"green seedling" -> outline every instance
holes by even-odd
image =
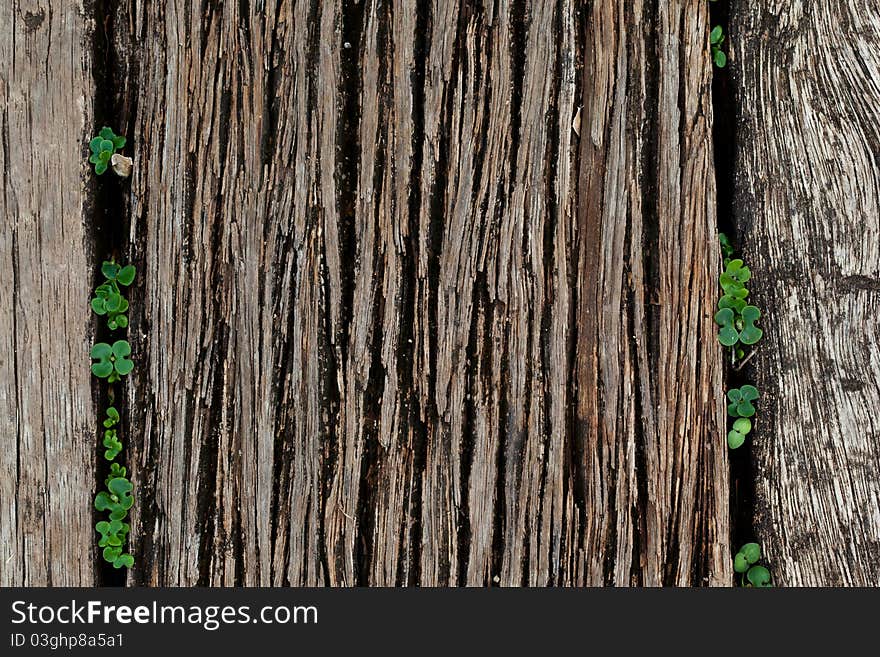
[[[117,477],[109,480],[107,484],[107,491],[102,491],[97,494],[94,502],[95,508],[99,511],[109,511],[110,515],[110,520],[123,520],[126,516],[128,511],[133,504],[134,499],[131,493],[133,486],[129,480],[123,477]]]
[[[725,38],[723,33],[723,29],[721,25],[717,25],[712,30],[710,34],[710,43],[712,60],[718,68],[724,68],[727,63],[727,55],[721,50],[721,46]]]
[[[90,353],[91,358],[97,361],[91,365],[92,374],[100,378],[106,378],[110,384],[131,372],[133,368],[133,362],[127,358],[131,353],[131,348],[128,342],[124,340],[119,340],[110,345],[106,343],[98,343],[93,346]]]
[[[107,169],[114,154],[125,146],[126,141],[126,137],[116,135],[111,128],[105,126],[101,130],[89,143],[91,154],[89,160],[94,166],[96,175],[102,175]]]
[[[118,547],[123,545],[126,536],[130,530],[130,526],[120,520],[113,520],[109,522],[103,521],[96,523],[95,529],[102,536],[99,540],[99,547]]]
[[[719,278],[719,283],[723,293],[718,302],[718,309],[714,317],[716,324],[720,327],[718,339],[722,345],[731,348],[733,360],[745,356],[742,347],[756,344],[763,335],[763,331],[754,324],[762,315],[756,306],[749,305],[747,301],[749,292],[745,285],[751,278],[751,272],[741,259],[732,259],[733,249],[726,235],[720,233],[720,241],[724,263],[724,269]]]
[[[771,574],[767,568],[757,564],[761,557],[761,551],[760,546],[756,543],[746,543],[734,557],[734,569],[741,577],[740,582],[743,587],[767,588],[772,587],[771,578]]]
[[[117,435],[117,431],[113,428],[119,421],[120,417],[118,411],[112,406],[105,411],[107,416],[103,423],[105,429],[104,434],[103,445],[106,449],[104,455],[105,459],[109,461],[113,461],[122,449],[122,444]]]
[[[118,478],[126,478],[127,472],[126,468],[115,462],[111,464],[111,468],[110,473],[105,480],[105,486],[109,486],[109,482],[113,479]]]
[[[745,385],[740,388],[735,388],[728,391],[727,397],[730,402],[727,408],[729,416],[735,418],[749,418],[755,415],[756,410],[752,402],[758,399],[759,395],[758,389],[751,385]]]
[[[760,310],[754,306],[746,306],[741,310],[742,327],[740,330],[740,341],[746,345],[753,345],[757,343],[763,335],[763,330],[753,324],[754,322],[761,318]]]
[[[120,416],[118,412],[113,406],[107,408],[106,413],[106,418],[103,423],[104,427],[109,429],[116,425],[120,421]]]
[[[134,559],[132,555],[123,552],[121,547],[108,547],[110,546],[104,548],[102,555],[104,560],[112,564],[114,568],[131,568],[134,564]]]
[[[122,443],[119,441],[116,430],[111,429],[104,432],[103,446],[106,448],[104,454],[106,460],[111,461],[115,459],[122,450]]]
[[[734,251],[731,241],[725,233],[719,233],[719,241],[721,246],[723,261],[723,265],[725,269],[732,258]]]
[[[730,449],[737,449],[744,443],[747,435],[751,432],[752,426],[750,419],[746,418],[739,418],[734,422],[732,430],[728,434],[728,445]]]
[[[126,313],[129,307],[128,302],[121,292],[120,286],[130,286],[135,278],[135,269],[131,264],[123,267],[112,261],[103,261],[102,272],[105,278],[105,282],[98,286],[95,291],[95,295],[91,300],[91,307],[98,316],[107,316],[107,326],[112,330],[128,327],[128,319]]]

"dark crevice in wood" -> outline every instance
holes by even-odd
[[[353,300],[355,289],[354,264],[357,258],[356,221],[357,188],[360,154],[359,128],[361,115],[362,72],[360,66],[363,47],[362,42],[365,2],[344,0],[342,12],[342,40],[351,46],[342,50],[341,81],[339,90],[341,113],[337,128],[336,142],[338,146],[338,153],[335,165],[340,219],[339,234],[340,250],[339,261],[351,265],[343,269],[338,333],[333,339],[340,353],[339,367],[343,368],[348,359],[348,335],[352,320]]]
[[[262,123],[263,133],[261,137],[261,160],[265,168],[276,154],[277,133],[279,126],[279,106],[277,73],[280,57],[278,39],[278,23],[282,5],[280,1],[276,7],[276,14],[272,23],[272,32],[270,38],[270,45],[268,53],[268,70],[266,74],[264,105],[266,113]]]
[[[380,453],[384,450],[379,443],[386,370],[382,357],[382,346],[385,338],[383,320],[386,303],[397,303],[398,299],[386,299],[384,281],[388,262],[375,247],[371,252],[362,256],[373,259],[373,280],[365,283],[373,288],[372,318],[369,332],[371,347],[371,362],[363,396],[363,413],[361,469],[357,506],[357,534],[355,564],[356,584],[362,586],[370,585],[369,578],[375,545],[374,532],[379,497],[386,492],[379,490]],[[378,120],[375,150],[375,160],[370,193],[375,200],[382,198],[384,177],[394,175],[392,155],[389,151],[390,132],[389,117],[393,116],[393,100],[391,96],[389,64],[393,57],[390,6],[386,4],[383,11],[379,11],[376,38],[377,50],[379,54],[377,79],[379,88],[362,90],[366,94],[376,93],[378,97]],[[382,233],[380,212],[381,204],[377,202],[367,206],[372,214],[368,219],[373,222],[377,243]],[[399,440],[400,435],[390,437],[390,444],[394,449]],[[404,318],[408,310],[412,322],[412,309],[401,308]],[[361,150],[372,147],[362,141]],[[366,295],[372,294],[364,289],[358,293]],[[389,431],[389,427],[381,427],[381,431]],[[356,387],[356,394],[362,394]],[[392,271],[389,276],[397,275]],[[393,245],[386,248],[397,248]]]
[[[496,480],[495,503],[493,524],[492,569],[493,576],[503,578],[505,574],[503,570],[506,539],[505,533],[510,511],[507,504],[506,487],[509,461],[508,457],[509,443],[505,440],[510,414],[508,397],[504,394],[499,394],[498,427],[498,448],[496,452]],[[503,347],[499,355],[495,349],[487,350],[489,354],[500,358],[499,369],[503,372],[509,372],[509,358],[508,347],[509,343],[506,328],[500,340]],[[490,327],[495,325],[498,308],[498,303],[490,303],[487,322]],[[487,339],[491,339],[492,333],[487,331]]]
[[[93,101],[93,126],[88,136],[94,136],[105,124],[120,134],[125,126],[121,124],[123,103],[121,90],[125,88],[121,63],[126,56],[119,52],[114,31],[121,11],[112,0],[96,0],[91,8],[95,26],[92,35],[92,70],[95,93]],[[101,177],[90,173],[92,203],[87,207],[86,224],[87,243],[91,243],[92,269],[90,273],[94,288],[104,280],[100,272],[101,261],[112,259],[122,263],[126,257],[128,214],[124,189],[128,184],[128,180],[120,179],[109,168]],[[124,448],[116,460],[123,464],[129,464],[132,451],[130,444],[130,419],[124,393],[125,379],[112,386],[105,381],[92,377],[92,387],[95,413],[98,420],[98,431],[94,437],[95,448],[96,476],[93,498],[104,486],[104,481],[110,472],[110,463],[103,456],[103,413],[108,406],[115,405],[121,416],[118,430]],[[97,543],[97,534],[92,534],[97,586],[125,586],[126,570],[114,568],[103,559]],[[107,328],[105,319],[92,317],[95,328],[95,342],[112,342],[127,337],[128,330],[112,332]],[[131,297],[137,288],[131,287],[126,294],[132,307],[138,302]],[[93,510],[93,522],[104,519],[101,514]]]
[[[223,422],[217,421],[222,413],[224,401],[222,381],[214,380],[211,389],[211,398],[209,416],[214,421],[210,423],[211,429],[208,433],[208,439],[200,445],[198,472],[198,499],[196,516],[192,521],[200,525],[198,556],[198,586],[209,586],[212,581],[212,570],[217,528],[216,518],[219,511],[216,497],[220,436]],[[219,329],[220,333],[215,343],[218,347],[214,353],[219,354],[228,353],[228,329],[224,324]],[[216,362],[210,368],[204,359],[200,359],[201,365],[200,370],[204,372],[217,372],[221,369]],[[191,419],[186,425],[193,427]],[[214,303],[216,309],[219,302],[215,299]]]
[[[462,500],[461,507],[458,511],[459,520],[458,529],[458,573],[450,573],[450,585],[466,585],[470,554],[470,545],[472,538],[470,507],[470,483],[474,454],[474,440],[470,439],[475,433],[475,407],[477,396],[477,382],[484,374],[480,366],[478,351],[479,319],[482,313],[474,311],[471,316],[471,325],[469,331],[465,357],[467,365],[467,373],[466,398],[464,404],[465,414],[461,432],[466,438],[462,444],[461,461]],[[472,297],[475,307],[482,307],[487,301],[487,285],[485,273],[478,272],[472,287]],[[484,349],[482,353],[489,351]]]
[[[737,148],[736,104],[738,96],[731,68],[736,63],[731,60],[727,68],[713,67],[712,89],[714,166],[716,175],[718,231],[727,234],[737,251],[741,251],[743,236],[737,223],[734,203]],[[731,535],[732,548],[737,551],[743,543],[754,541],[756,537],[754,521],[755,478],[753,446],[754,432],[740,449],[729,451]],[[731,366],[728,348],[724,350],[724,391],[755,382],[753,366],[748,364],[740,370]],[[731,41],[729,33],[730,9],[728,0],[721,0],[711,4],[709,30],[720,24],[725,32],[724,51],[730,55]],[[758,401],[758,416],[767,427],[766,406]],[[719,440],[726,441],[726,430]],[[753,276],[760,276],[760,272],[753,271]],[[724,396],[721,403],[727,404]]]
[[[414,66],[410,74],[413,110],[412,153],[412,167],[409,177],[408,220],[408,233],[410,240],[403,257],[402,274],[402,306],[410,311],[409,317],[400,323],[400,343],[398,367],[398,379],[406,390],[403,405],[404,434],[408,429],[410,436],[408,447],[411,473],[423,472],[424,461],[419,458],[424,452],[427,442],[426,428],[420,417],[420,401],[414,385],[417,377],[415,352],[417,319],[415,310],[418,306],[418,264],[420,257],[420,242],[416,237],[419,231],[419,212],[422,202],[422,187],[420,175],[424,158],[425,89],[430,27],[430,3],[418,3],[413,48]],[[417,574],[413,570],[420,559],[419,549],[420,535],[412,529],[417,524],[421,500],[417,500],[421,477],[414,474],[405,498],[407,513],[403,521],[409,528],[409,544],[404,543],[407,527],[401,533],[401,558],[398,566],[397,583],[403,587],[418,583]]]
[[[659,192],[658,174],[659,92],[659,61],[655,55],[658,45],[657,22],[659,0],[650,0],[645,3],[640,23],[643,37],[642,56],[629,44],[630,72],[644,65],[644,76],[640,79],[635,75],[630,83],[629,102],[637,106],[632,108],[631,116],[642,116],[643,124],[630,126],[633,131],[640,131],[644,148],[637,154],[641,196],[641,230],[639,235],[633,235],[632,216],[628,220],[626,243],[639,239],[640,261],[634,262],[631,257],[626,269],[628,280],[635,281],[632,268],[637,267],[642,271],[642,327],[638,332],[635,323],[637,311],[636,291],[632,284],[628,285],[626,305],[630,308],[628,335],[638,336],[646,342],[643,355],[635,344],[633,364],[634,379],[640,383],[634,386],[635,422],[635,482],[637,497],[633,512],[637,525],[634,535],[630,578],[633,584],[642,585],[646,582],[642,559],[648,547],[643,538],[649,536],[648,517],[650,512],[648,482],[651,475],[647,462],[648,441],[652,438],[645,425],[651,410],[647,407],[656,400],[655,376],[650,375],[660,351],[659,337],[660,318],[656,302],[660,294],[659,219],[656,200]],[[646,391],[641,381],[648,381],[650,387]],[[644,93],[637,86],[641,81],[644,85]],[[650,370],[645,377],[644,369]]]
[[[542,430],[540,491],[541,507],[546,509],[548,505],[546,500],[548,480],[552,475],[549,469],[550,443],[559,438],[552,434],[553,389],[551,385],[551,368],[558,368],[563,364],[555,363],[551,346],[552,314],[559,293],[556,275],[555,248],[555,237],[560,218],[560,213],[564,213],[566,198],[559,204],[556,192],[558,181],[558,158],[560,154],[556,148],[560,140],[560,124],[567,126],[567,118],[559,116],[559,96],[563,75],[562,44],[557,43],[554,55],[554,68],[550,94],[552,101],[545,115],[545,129],[548,135],[544,156],[546,215],[543,237],[543,260],[541,264],[546,288],[542,305],[539,341],[541,354],[540,375],[544,392],[540,412],[543,419]],[[561,8],[557,6],[554,12],[554,24],[557,34],[563,34]],[[559,567],[551,567],[548,585],[558,585]],[[543,537],[538,529],[539,545],[545,542],[552,543],[552,537]],[[551,532],[560,531],[560,527],[554,527],[551,518]],[[535,521],[540,526],[539,519]]]

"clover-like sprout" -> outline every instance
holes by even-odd
[[[757,307],[749,305],[744,307],[741,313],[742,321],[743,325],[740,334],[739,338],[742,343],[746,345],[752,345],[757,343],[763,336],[763,330],[755,326],[754,322],[760,319],[761,315],[760,311]]]
[[[128,286],[133,282],[136,271],[132,265],[121,266],[112,261],[105,261],[102,265],[102,273],[107,280],[96,288],[95,295],[91,301],[91,307],[98,316],[107,316],[107,326],[112,330],[128,327],[128,319],[125,314],[130,306],[122,293],[119,285]]]
[[[127,341],[121,340],[115,342],[112,346],[103,342],[95,344],[92,348],[90,354],[91,358],[97,361],[91,365],[92,374],[100,378],[106,378],[111,383],[119,380],[121,376],[129,374],[133,368],[133,362],[127,358],[131,353],[131,347]]]
[[[758,389],[751,385],[745,385],[740,388],[734,388],[727,392],[727,396],[730,402],[728,405],[728,414],[732,417],[737,418],[741,417],[746,418],[752,417],[755,413],[755,408],[752,402],[758,399],[759,395]]]
[[[736,316],[734,311],[730,308],[723,308],[714,315],[714,320],[721,328],[718,335],[719,342],[725,346],[733,346],[739,341],[739,333],[735,327],[735,322]]]
[[[105,459],[109,461],[113,461],[123,448],[121,441],[118,439],[116,430],[112,429],[107,429],[104,433],[103,445],[106,449],[104,455]]]
[[[716,25],[710,33],[710,44],[712,57],[713,61],[718,68],[725,68],[727,61],[727,56],[721,49],[721,45],[724,40],[723,28],[719,25]]]
[[[752,426],[751,421],[747,418],[739,418],[734,422],[732,430],[728,434],[727,441],[730,449],[738,449],[745,441],[746,436],[751,432]]]
[[[771,578],[771,574],[767,568],[757,564],[761,557],[761,550],[759,544],[755,543],[745,543],[734,558],[734,571],[741,575],[741,585],[746,586],[760,588],[772,587]]]
[[[90,150],[92,154],[88,160],[95,166],[95,171],[97,175],[102,175],[107,169],[111,161],[112,156],[120,149],[124,147],[126,142],[126,138],[115,134],[111,128],[105,126],[101,130],[89,143]]]

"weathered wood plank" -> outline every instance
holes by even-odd
[[[880,585],[880,442],[875,417],[880,401],[877,303],[880,290],[880,167],[878,163],[880,104],[880,3],[843,1],[790,3],[774,0],[761,3],[734,3],[732,42],[738,93],[738,152],[736,168],[736,218],[744,251],[753,272],[753,297],[764,312],[765,337],[753,362],[762,396],[754,445],[757,527],[775,578],[782,585]]]
[[[92,524],[97,431],[90,382],[91,317],[88,302],[93,273],[87,196],[85,144],[92,126],[91,22],[78,2],[59,0],[44,2],[25,0],[0,6],[0,223],[0,366],[0,586],[89,586],[94,584],[96,546]]]
[[[584,280],[578,289],[576,311],[577,452],[587,463],[575,495],[585,501],[582,534],[586,584],[726,584],[730,578],[727,454],[722,442],[721,365],[711,317],[716,299],[715,194],[711,141],[710,72],[706,55],[707,13],[701,2],[635,3],[626,7],[595,2],[588,25],[587,42],[594,44],[585,61],[584,122],[582,129],[578,266]]]
[[[314,2],[152,3],[133,0],[124,9],[139,67],[133,98],[136,171],[131,190],[133,257],[144,274],[132,295],[137,369],[129,384],[134,479],[142,500],[134,512],[135,581],[151,584],[679,584],[729,582],[726,454],[722,445],[721,366],[711,318],[717,272],[705,6],[692,3],[595,3],[588,12],[573,2]],[[570,125],[582,103],[581,140]]]

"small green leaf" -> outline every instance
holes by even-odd
[[[116,504],[107,492],[101,491],[96,496],[94,503],[96,510],[101,511],[111,510]]]
[[[129,286],[133,282],[136,272],[135,267],[131,265],[127,265],[120,270],[117,275],[116,279],[118,283],[125,286]]]
[[[761,314],[758,308],[754,306],[746,306],[742,311],[743,328],[740,334],[740,340],[743,344],[750,345],[756,344],[760,340],[763,335],[763,330],[753,324],[760,318]]]
[[[132,554],[125,553],[117,556],[112,562],[114,567],[118,569],[123,567],[127,568],[131,568],[134,564],[134,560]]]
[[[106,139],[101,142],[100,147],[100,152],[102,156],[106,153],[108,154],[108,160],[115,150],[113,141]]]
[[[109,344],[105,343],[97,343],[92,348],[90,352],[90,357],[98,362],[92,364],[91,370],[94,375],[100,378],[107,378],[113,371],[113,364],[111,360],[112,350]]]
[[[110,563],[114,563],[117,558],[121,555],[121,547],[105,547],[102,553],[104,560]]]
[[[736,313],[740,313],[746,304],[745,300],[737,297],[735,292],[726,294],[721,297],[718,304],[719,309],[728,308],[733,309]],[[747,291],[743,290],[747,293]]]
[[[91,308],[97,315],[102,316],[107,314],[107,310],[103,299],[96,297],[91,300]]]
[[[759,395],[759,391],[755,386],[749,385],[744,385],[740,390],[743,399],[749,401],[753,401],[758,399]]]
[[[118,477],[110,480],[108,484],[108,490],[119,499],[119,502],[126,510],[132,507],[133,502],[133,498],[130,494],[133,488],[132,483],[127,479],[122,477]]]
[[[733,310],[729,308],[723,308],[716,313],[714,317],[715,322],[721,327],[718,335],[718,339],[721,344],[725,346],[733,346],[739,339],[739,334],[734,326],[735,315]]]
[[[113,130],[107,126],[103,126],[98,135],[104,140],[112,140],[116,136]]]
[[[769,570],[765,567],[756,565],[750,568],[746,576],[751,584],[756,587],[766,587],[770,584],[771,578]]]
[[[733,429],[741,434],[746,435],[751,432],[752,426],[751,421],[747,418],[743,417],[736,420],[733,425]]]
[[[710,44],[718,44],[723,37],[723,30],[721,25],[716,25],[712,30],[710,34]]]
[[[121,304],[121,295],[114,293],[110,293],[105,301],[105,307],[107,311],[111,312],[116,312],[119,308]]]
[[[100,152],[101,148],[100,147],[103,138],[99,136],[95,136],[89,143],[89,146],[92,153],[96,154]]]
[[[116,317],[116,323],[119,328],[124,328],[128,326],[128,320],[126,316],[124,315],[120,315]]]
[[[116,136],[112,138],[112,140],[115,148],[118,150],[122,149],[126,143],[126,137],[122,136]]]
[[[106,415],[109,421],[110,420],[114,425],[119,421],[120,417],[119,413],[115,407],[111,406],[106,409]]]
[[[715,65],[719,68],[725,68],[727,61],[727,55],[720,49],[715,51],[713,58]]]
[[[739,448],[743,444],[745,440],[745,436],[741,433],[735,430],[731,430],[728,434],[727,440],[729,449],[735,449]]]
[[[735,572],[742,574],[747,572],[749,568],[749,564],[745,556],[741,552],[735,555],[734,564],[734,568]]]
[[[761,557],[761,553],[760,544],[752,542],[744,544],[740,550],[740,552],[746,559],[749,565],[757,563]]]
[[[108,167],[106,163],[104,162],[100,162],[95,165],[95,171],[97,175],[101,175],[106,172],[106,171]]]
[[[112,348],[114,356],[114,360],[113,364],[116,372],[120,375],[128,375],[132,370],[134,365],[132,361],[127,358],[131,353],[131,348],[128,342],[124,340],[120,340],[115,342]]]

